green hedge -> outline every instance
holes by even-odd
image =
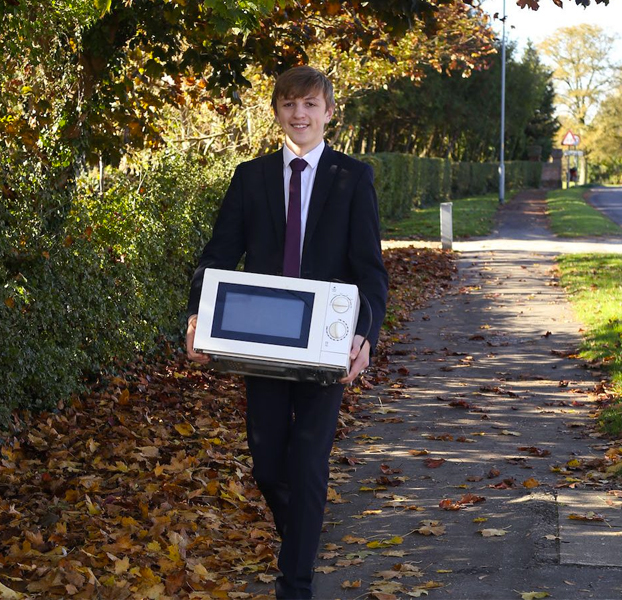
[[[424,207],[451,199],[484,194],[498,189],[499,167],[497,163],[456,163],[446,159],[426,158],[396,153],[361,154],[357,158],[369,164],[374,168],[381,220],[384,222],[398,220],[407,216],[413,207]],[[528,187],[539,187],[542,167],[540,162],[517,161],[506,163],[506,189],[520,189]]]
[[[48,409],[78,390],[86,377],[141,352],[153,350],[162,336],[178,335],[183,325],[181,313],[186,303],[190,276],[200,250],[210,234],[213,218],[233,168],[225,161],[185,155],[163,155],[143,175],[117,173],[102,196],[96,191],[97,181],[83,180],[73,191],[70,208],[53,229],[37,212],[39,190],[32,188],[33,201],[29,204],[3,195],[1,216],[5,227],[0,257],[0,338],[3,344],[0,359],[0,422],[13,408]],[[7,185],[14,189],[24,182],[15,168]],[[67,206],[67,196],[58,197],[57,206]],[[46,198],[46,206],[54,203]]]

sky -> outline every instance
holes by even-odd
[[[519,55],[529,38],[536,44],[542,41],[560,27],[567,27],[587,23],[601,26],[608,34],[616,34],[621,38],[612,49],[612,59],[622,64],[622,0],[609,0],[609,5],[598,4],[592,0],[590,6],[585,8],[576,5],[574,0],[564,0],[564,8],[560,9],[550,0],[540,0],[540,7],[538,11],[533,11],[527,8],[521,9],[516,5],[516,0],[505,0],[506,22],[506,39],[518,43]],[[488,14],[492,15],[497,12],[501,16],[503,12],[503,0],[481,0],[482,7]],[[498,21],[492,21],[493,27],[501,36],[502,24]]]

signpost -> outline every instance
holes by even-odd
[[[577,147],[580,142],[580,136],[576,135],[570,130],[568,130],[564,137],[562,141],[563,146]],[[576,156],[577,164],[578,167],[578,159],[579,151],[566,150],[565,153],[567,157],[567,187],[568,189],[571,178],[570,157],[571,153]],[[575,173],[578,171],[575,167]]]

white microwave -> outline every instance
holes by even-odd
[[[205,268],[194,343],[194,351],[211,355],[211,367],[228,372],[326,384],[334,383],[346,375],[350,367],[350,352],[359,313],[360,301],[356,285]]]

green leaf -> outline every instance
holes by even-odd
[[[104,16],[108,12],[109,12],[111,8],[111,4],[112,0],[93,0],[95,8],[100,12],[100,18]]]

